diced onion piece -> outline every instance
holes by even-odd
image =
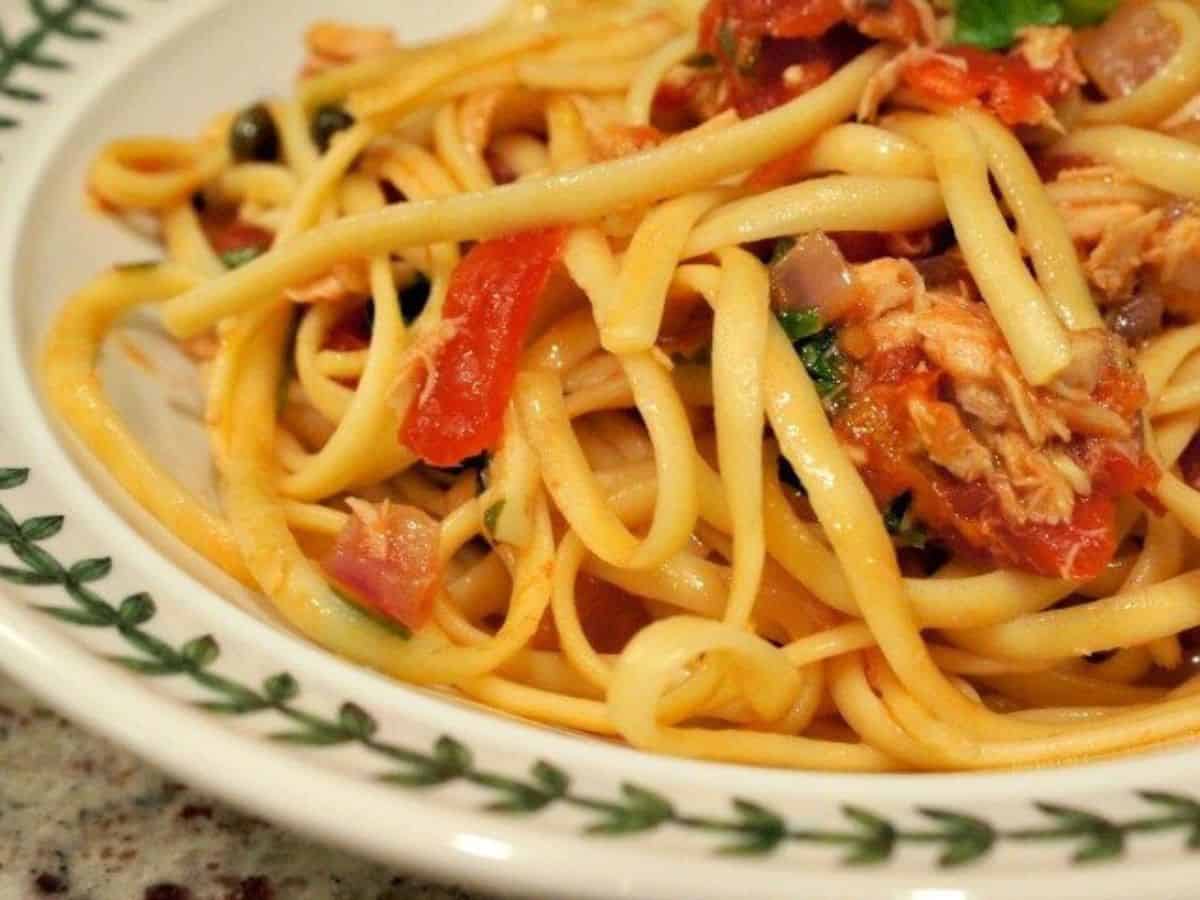
[[[792,248],[771,266],[772,306],[780,312],[816,309],[826,324],[841,320],[857,305],[859,298],[857,283],[845,258],[836,243],[822,232],[814,232],[799,237]]]
[[[428,623],[441,579],[441,568],[438,556],[440,525],[422,511],[410,506],[387,503],[377,507],[360,501],[353,501],[355,514],[337,539],[334,547],[323,561],[323,568],[336,587],[351,600],[373,614],[416,631]]]
[[[1165,305],[1162,297],[1158,292],[1150,290],[1141,290],[1115,312],[1111,320],[1111,327],[1114,332],[1132,343],[1154,336],[1162,330]]]
[[[1123,4],[1102,26],[1079,33],[1077,37],[1077,53],[1081,66],[1092,81],[1109,99],[1128,96],[1167,63],[1177,51],[1179,38],[1175,26],[1161,16],[1150,3]]]

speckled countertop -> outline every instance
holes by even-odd
[[[317,846],[200,795],[107,742],[82,732],[0,675],[0,900],[246,900],[485,900],[462,890],[431,885],[338,851]]]

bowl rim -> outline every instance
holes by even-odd
[[[645,843],[606,844],[560,835],[437,803],[431,794],[416,798],[383,789],[225,727],[116,668],[21,603],[6,597],[0,608],[0,668],[74,718],[193,783],[321,839],[394,863],[399,859],[437,875],[494,887],[499,856],[504,856],[503,877],[509,890],[549,890],[563,887],[538,860],[570,858],[574,889],[596,897],[613,895],[612,865],[617,859],[642,862],[619,890],[625,895],[679,895],[679,872],[667,875]],[[70,509],[73,526],[122,551],[113,555],[160,591],[170,586],[217,628],[240,631],[295,667],[354,696],[386,691],[405,698],[407,714],[427,723],[447,715],[448,703],[346,662],[239,609],[172,562],[97,493],[93,485],[48,419],[19,340],[16,262],[28,237],[24,225],[62,146],[82,116],[155,48],[185,33],[204,17],[215,14],[228,0],[165,6],[157,18],[129,27],[112,45],[114,52],[54,98],[56,113],[17,139],[22,152],[0,162],[11,190],[0,209],[0,298],[5,326],[0,378],[11,394],[0,414],[0,427],[21,451],[13,455],[39,461],[30,487]],[[911,803],[914,793],[962,794],[976,801],[1021,797],[1086,795],[1100,786],[1109,793],[1153,782],[1189,780],[1200,751],[1174,751],[1056,769],[1008,773],[851,775],[785,772],[730,764],[664,758],[511,720],[485,711],[457,706],[453,714],[457,731],[475,741],[529,756],[533,745],[591,772],[619,771],[680,790],[690,782],[719,783],[722,793],[838,797],[868,794],[890,803]],[[772,862],[749,868],[717,859],[690,857],[687,864],[689,896],[724,896],[731,872],[767,888],[770,881],[797,869]],[[1121,865],[1120,874],[1152,875],[1164,889],[1186,889],[1194,882],[1194,867],[1182,853],[1176,866],[1156,861]],[[978,873],[950,878],[934,870],[915,874],[911,888],[972,883],[985,896],[1022,878]],[[812,874],[815,890],[882,889],[895,896],[897,872],[882,886],[877,876],[840,871],[832,875]],[[356,817],[341,819],[300,813],[294,796],[278,788],[285,783],[303,784],[320,810],[354,798]],[[418,818],[423,828],[401,852],[384,835],[397,814]],[[1063,868],[1045,881],[1056,897],[1080,882],[1080,870]],[[162,740],[178,728],[189,734],[189,742]],[[0,0],[0,13],[17,5],[16,0]],[[377,838],[363,832],[377,825]],[[237,764],[257,759],[256,768]]]

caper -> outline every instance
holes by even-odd
[[[278,159],[280,146],[279,135],[273,118],[265,105],[261,103],[249,107],[238,114],[233,123],[230,133],[230,149],[234,158],[239,161],[253,161],[270,162]]]
[[[354,117],[342,107],[335,105],[326,105],[317,109],[311,121],[311,135],[314,142],[322,153],[328,150],[333,137],[337,133],[352,127],[355,123]]]

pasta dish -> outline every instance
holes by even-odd
[[[799,769],[857,771],[1006,769],[1107,757],[1200,735],[1200,289],[1200,6],[1193,0],[957,0],[522,0],[481,31],[426,45],[406,45],[389,29],[329,21],[312,24],[293,93],[216,115],[191,137],[130,137],[103,146],[89,171],[88,197],[116,221],[150,231],[163,248],[160,261],[114,265],[66,302],[41,358],[46,397],[65,423],[136,500],[193,550],[264,596],[289,626],[332,652],[406,682],[437,687],[525,719],[620,740],[653,753]],[[190,494],[120,419],[96,372],[106,334],[135,308],[150,307],[196,371],[220,494],[219,508]]]

